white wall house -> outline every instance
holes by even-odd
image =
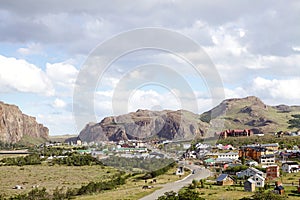
[[[271,165],[275,163],[275,155],[273,154],[270,154],[266,155],[262,155],[259,160],[262,165]]]
[[[299,166],[300,165],[296,162],[285,162],[283,163],[282,164],[282,171],[288,173],[295,173],[300,171]]]
[[[264,187],[265,182],[265,178],[259,175],[260,174],[255,174],[255,175],[249,178],[248,181],[250,179],[254,181],[255,182],[255,186],[258,187]]]
[[[248,169],[238,172],[235,174],[239,177],[237,178],[249,177],[254,176],[256,174],[261,175],[259,176],[265,177],[265,174],[259,170],[255,168],[251,167],[248,168]]]
[[[238,160],[239,157],[238,152],[229,152],[227,153],[219,153],[217,154],[218,158],[228,158],[234,160]]]

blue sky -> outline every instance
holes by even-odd
[[[240,1],[236,0],[222,1],[180,1],[176,0],[158,1],[100,1],[92,0],[87,2],[79,1],[45,1],[25,0],[21,2],[5,0],[0,3],[0,100],[20,107],[23,112],[36,117],[37,121],[49,127],[51,135],[78,133],[82,127],[76,125],[73,112],[74,88],[78,75],[87,61],[98,46],[124,32],[147,27],[153,27],[170,30],[187,37],[196,42],[208,56],[220,76],[223,86],[224,98],[232,98],[256,95],[266,103],[272,105],[282,104],[299,105],[300,99],[300,29],[298,25],[300,20],[300,1]],[[198,74],[188,62],[173,54],[158,50],[141,49],[116,59],[98,80],[98,86],[94,91],[94,113],[98,121],[106,116],[134,111],[140,108],[151,109],[185,109],[183,100],[191,98],[197,103],[197,107],[191,111],[198,113],[211,109],[215,105],[204,76]],[[129,92],[129,98],[122,99],[120,113],[113,108],[115,94],[124,92],[118,88],[125,88],[122,81],[126,78],[132,80],[139,79],[148,80],[150,76],[161,76],[155,82],[135,85]],[[172,81],[172,76],[164,73],[171,69],[177,77],[193,91],[192,97],[183,89],[180,81],[171,87],[163,84],[164,80]],[[145,72],[145,65],[159,70]],[[194,52],[189,52],[191,57],[199,55]],[[116,44],[116,49],[127,44]],[[175,47],[178,41],[174,41]]]

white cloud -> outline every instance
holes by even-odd
[[[260,95],[261,96],[268,96],[275,99],[277,98],[281,99],[292,100],[299,100],[300,98],[300,91],[299,87],[300,83],[300,78],[288,79],[283,80],[275,79],[270,80],[260,77],[258,77],[254,79],[252,88],[253,92]]]
[[[73,65],[67,63],[61,62],[63,63],[56,63],[52,64],[48,63],[46,65],[46,72],[48,76],[57,87],[57,90],[60,91],[61,95],[70,95],[74,88],[74,85],[77,77],[78,71]],[[67,90],[67,94],[66,92]]]
[[[27,92],[43,94],[49,96],[54,95],[55,91],[53,87],[51,82],[46,75],[41,69],[34,65],[22,59],[10,58],[5,57],[0,54],[0,90],[4,91],[8,91],[13,90],[21,92]]]
[[[53,103],[54,104],[52,104],[54,108],[64,108],[66,106],[66,102],[61,99],[57,98],[56,98]]]
[[[43,49],[41,45],[42,44],[36,43],[31,43],[29,44],[28,44],[26,48],[23,47],[18,49],[17,52],[21,54],[21,55],[25,55],[25,56],[29,55],[38,54],[43,54]]]

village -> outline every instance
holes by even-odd
[[[270,190],[279,195],[287,194],[284,188],[288,188],[289,192],[300,194],[300,168],[299,164],[300,156],[300,146],[295,145],[290,149],[280,147],[279,143],[258,143],[238,146],[234,146],[230,144],[225,145],[219,144],[213,145],[202,143],[196,143],[193,149],[188,150],[183,156],[182,158],[187,163],[191,162],[198,163],[211,171],[211,176],[205,181],[209,184],[216,185],[221,187],[236,186],[243,187],[243,190],[247,192],[252,192],[266,190]],[[233,137],[250,137],[254,135],[250,130],[227,130],[220,133],[214,133],[222,138]],[[299,136],[298,133],[280,133],[278,134],[274,134],[274,137],[280,137]]]
[[[121,141],[115,142],[107,141],[100,144],[90,143],[90,144],[82,142],[78,136],[72,140],[67,141],[68,145],[82,147],[86,147],[85,150],[77,150],[79,153],[90,154],[100,160],[114,156],[126,158],[155,158],[159,159],[168,158],[174,158],[178,164],[178,168],[174,174],[178,176],[183,176],[186,172],[185,168],[188,168],[191,163],[210,170],[210,177],[206,179],[206,184],[222,187],[234,186],[238,186],[246,192],[252,192],[264,190],[270,190],[279,195],[284,195],[293,192],[300,193],[300,169],[299,165],[300,155],[300,147],[296,145],[291,148],[281,148],[279,143],[256,143],[238,146],[234,146],[230,144],[225,145],[217,143],[213,145],[205,142],[199,142],[192,145],[188,142],[178,143],[166,140],[146,142],[137,140]],[[233,137],[251,137],[255,134],[249,130],[226,130],[222,132],[214,134],[222,139]],[[299,136],[298,132],[294,133],[280,133],[274,134],[273,138],[284,137],[295,137]],[[175,146],[177,152],[172,148],[166,151],[166,147]],[[265,136],[261,134],[254,137],[262,137]],[[49,146],[58,144],[46,144]]]

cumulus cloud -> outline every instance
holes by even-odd
[[[54,108],[64,108],[66,106],[66,102],[61,99],[57,98],[56,98],[53,103],[54,104],[52,104]]]
[[[11,91],[28,92],[41,94],[45,95],[50,96],[54,95],[55,90],[50,80],[47,76],[41,69],[34,65],[22,59],[10,58],[0,55],[0,89],[3,91]]]
[[[280,79],[267,79],[260,77],[258,77],[254,79],[253,84],[252,91],[253,89],[254,93],[259,94],[259,96],[264,96],[269,95],[269,97],[271,97],[275,99],[279,98],[280,99],[295,100],[299,100],[300,98],[300,91],[299,87],[300,83],[300,78],[286,79],[278,80]]]
[[[60,95],[71,95],[72,90],[73,92],[75,82],[77,77],[78,71],[73,65],[67,63],[61,62],[63,63],[52,63],[54,64],[47,63],[46,66],[46,73],[49,78],[57,88],[58,92],[60,92]],[[64,92],[68,91],[67,92],[67,93]]]

